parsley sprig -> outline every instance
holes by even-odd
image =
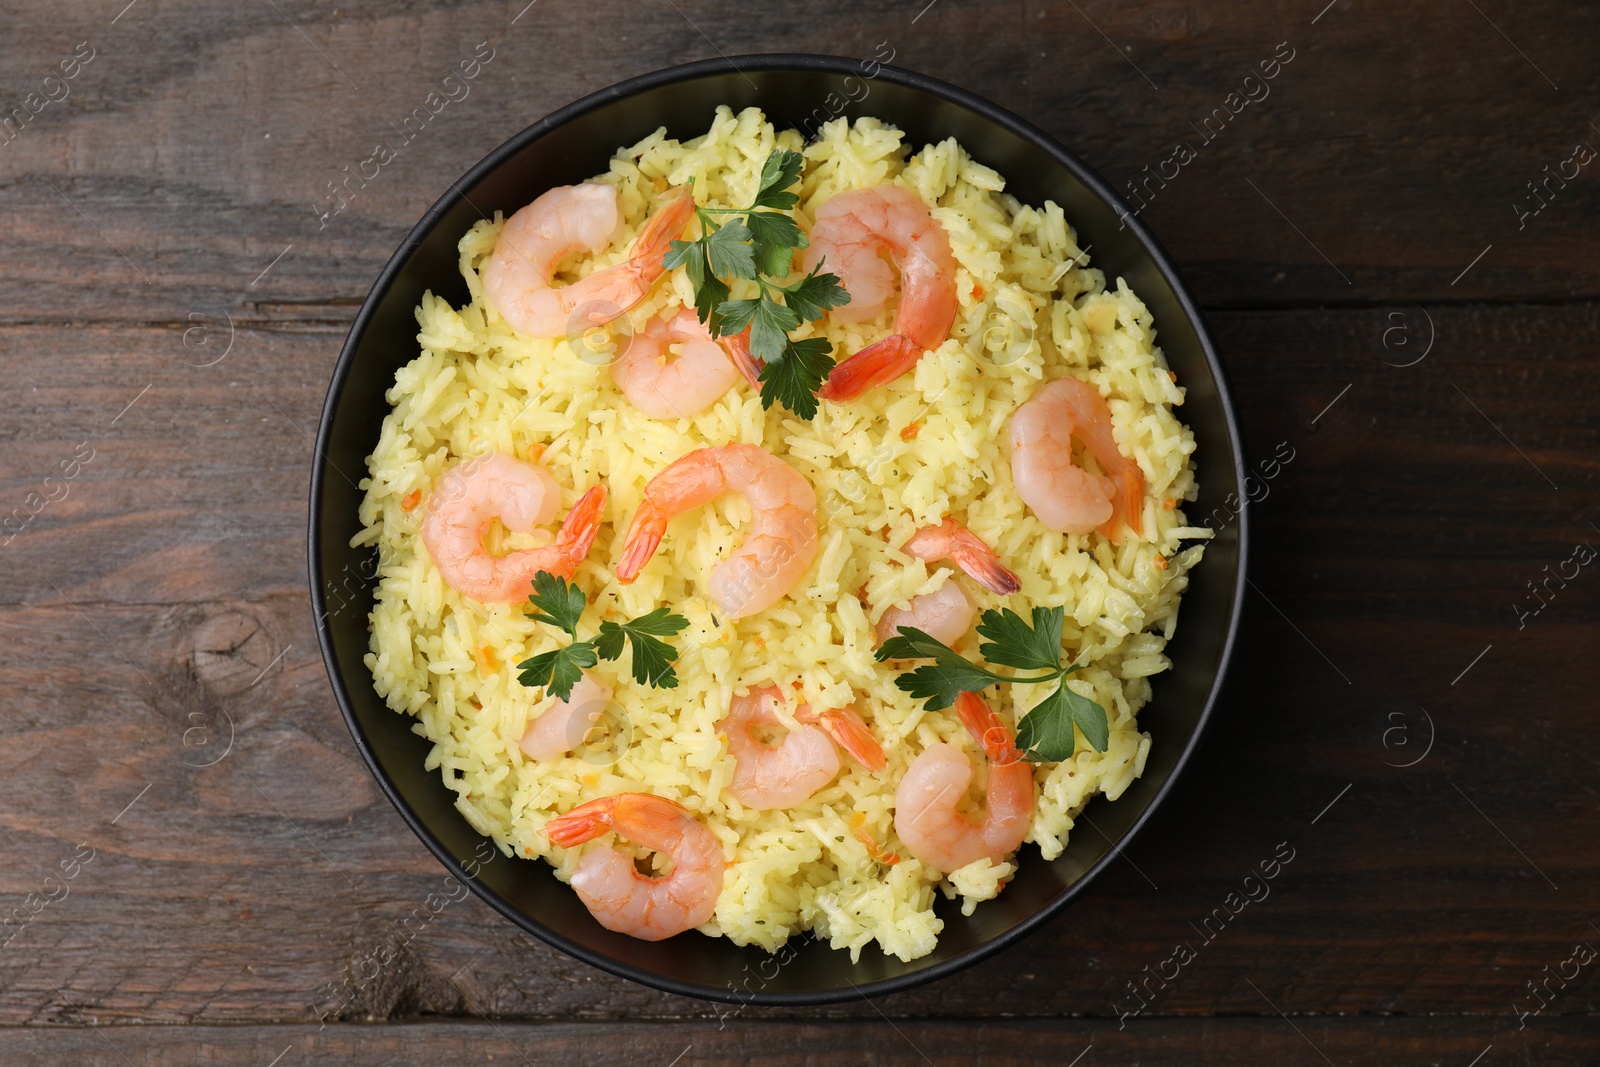
[[[850,300],[837,275],[821,272],[822,264],[792,284],[782,284],[791,274],[792,251],[807,247],[809,242],[788,212],[794,208],[799,197],[788,189],[797,181],[804,162],[800,152],[775,150],[764,163],[757,195],[750,207],[730,209],[696,207],[703,234],[695,241],[674,240],[662,261],[668,269],[683,266],[694,289],[697,315],[715,337],[734,336],[749,328],[749,350],[764,366],[760,373],[762,405],[767,409],[779,402],[804,419],[813,418],[818,408],[816,393],[834,366],[831,344],[824,338],[790,339],[789,332]],[[755,281],[757,297],[732,300],[728,278]]]
[[[584,669],[595,666],[599,659],[618,660],[626,644],[632,644],[632,674],[635,681],[661,688],[675,688],[679,682],[672,665],[677,649],[661,638],[670,637],[689,626],[688,620],[661,607],[627,622],[602,621],[596,636],[587,640],[577,640],[577,627],[587,602],[583,590],[548,571],[537,572],[529,600],[538,610],[529,613],[530,618],[559,627],[574,640],[567,646],[531,657],[517,664],[520,683],[529,686],[545,686],[561,700],[567,700]]]
[[[1019,720],[1016,745],[1031,762],[1060,762],[1071,757],[1075,749],[1075,725],[1096,751],[1105,751],[1108,744],[1108,720],[1103,706],[1068,689],[1064,679],[1088,664],[1064,666],[1060,661],[1064,608],[1034,607],[1031,623],[1010,609],[985,611],[978,626],[980,655],[991,664],[1046,673],[1029,676],[1003,675],[971,661],[918,628],[903,626],[875,653],[879,662],[895,659],[930,659],[934,661],[899,675],[895,684],[932,711],[950,707],[961,692],[978,692],[999,682],[1037,684],[1058,681],[1057,688]]]

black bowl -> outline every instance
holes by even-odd
[[[1197,744],[1229,660],[1245,583],[1246,522],[1238,507],[1244,477],[1239,436],[1221,367],[1197,309],[1158,244],[1099,176],[1037,129],[991,103],[934,79],[867,61],[816,55],[763,55],[695,63],[641,76],[583,98],[520,132],[467,173],[421,219],[389,261],[360,310],[334,371],[319,432],[310,491],[310,593],[324,659],[354,741],[390,800],[429,849],[488,903],[524,930],[595,967],[674,993],[738,1003],[816,1004],[898,991],[956,971],[1015,942],[1059,912],[1111,861],[1160,803]],[[1166,358],[1188,391],[1182,414],[1197,438],[1200,492],[1190,516],[1220,516],[1218,532],[1185,595],[1180,631],[1167,650],[1174,668],[1155,679],[1155,697],[1139,718],[1154,740],[1145,772],[1117,802],[1092,804],[1098,834],[1075,833],[1062,856],[1047,862],[1025,845],[1018,873],[1006,892],[968,917],[939,897],[945,927],[934,952],[908,964],[868,948],[859,963],[811,938],[797,939],[776,955],[691,933],[653,944],[605,931],[543,863],[502,858],[460,815],[438,773],[423,770],[428,744],[378,698],[365,664],[374,558],[348,545],[358,528],[359,482],[388,408],[382,397],[396,370],[416,354],[414,307],[429,288],[458,306],[469,299],[457,265],[457,240],[478,219],[499,209],[509,215],[544,190],[603,172],[613,152],[663,126],[677,138],[701,134],[718,104],[761,107],[775,124],[809,130],[835,116],[874,115],[903,129],[912,147],[955,136],[974,157],[1008,178],[1007,190],[1027,203],[1057,202],[1109,279],[1122,275],[1152,310]]]

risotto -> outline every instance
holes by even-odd
[[[485,295],[485,270],[506,222],[484,219],[460,239],[460,268],[472,300],[461,308],[429,293],[417,309],[419,353],[397,372],[380,438],[370,458],[357,544],[377,549],[380,567],[367,661],[380,694],[433,744],[427,766],[442,775],[463,815],[506,854],[547,863],[568,883],[597,843],[558,847],[545,825],[578,806],[623,794],[649,794],[679,804],[720,849],[721,883],[699,932],[772,949],[804,930],[857,957],[871,943],[907,962],[932,951],[943,924],[933,908],[938,890],[971,909],[996,895],[1032,846],[1047,860],[1062,852],[1077,814],[1098,793],[1114,801],[1142,771],[1152,741],[1135,719],[1166,659],[1188,570],[1198,562],[1208,530],[1187,526],[1181,505],[1194,498],[1193,437],[1174,412],[1185,396],[1156,344],[1150,314],[1136,294],[1093,267],[1058,205],[1028,206],[1005,194],[1003,176],[975,161],[954,141],[910,147],[897,129],[870,118],[832,121],[808,144],[796,130],[776,130],[760,111],[719,109],[706,135],[680,142],[660,131],[623,150],[589,183],[614,190],[620,226],[600,252],[566,257],[557,284],[623,263],[666,189],[689,187],[700,206],[750,204],[765,161],[777,148],[803,153],[793,217],[807,231],[833,196],[889,186],[913,193],[948,237],[955,303],[950,333],[897,378],[803,419],[739,381],[700,410],[680,417],[646,415],[620,391],[595,329],[544,339],[512,327]],[[896,684],[899,667],[877,661],[883,613],[908,610],[955,582],[975,608],[1063,608],[1062,661],[1087,665],[1060,683],[1106,711],[1104,751],[1079,740],[1068,760],[1025,764],[1033,795],[1020,851],[942,870],[918,857],[896,830],[896,788],[918,758],[942,742],[984,760],[959,715],[931,710]],[[612,697],[582,744],[552,758],[532,759],[520,742],[556,697],[519,681],[517,662],[568,643],[558,628],[532,617],[527,601],[483,602],[454,588],[423,541],[423,524],[441,477],[464,463],[497,453],[540,466],[553,477],[563,516],[583,498],[599,518],[571,579],[588,596],[579,633],[666,607],[688,622],[674,638],[676,688],[638,683],[619,658],[588,669]],[[734,444],[755,446],[790,467],[815,491],[815,554],[787,595],[748,615],[721,609],[707,578],[750,534],[753,498],[731,491],[672,519],[655,553],[627,583],[616,574],[625,536],[655,475],[690,452]],[[1060,532],[1043,523],[1016,488],[1007,425],[1046,382],[1065,377],[1089,384],[1108,406],[1115,447],[1135,465],[1143,487],[1121,534]],[[883,752],[881,770],[844,756],[837,774],[800,800],[761,810],[734,797],[738,767],[724,721],[735,702],[769,686],[794,695],[777,719],[796,731],[799,709],[852,709]],[[905,549],[913,534],[954,517],[1002,562],[1018,588],[1005,596]],[[639,302],[602,329],[615,341],[696,304],[693,281],[683,268],[664,271]],[[896,332],[893,301],[876,317],[855,323],[829,313],[794,333],[828,340],[839,359]],[[1049,686],[1001,685],[984,693],[1002,722],[1014,725],[1046,697]],[[551,545],[551,531],[515,532],[489,522],[482,547],[493,556]],[[638,861],[661,876],[671,861],[632,842]],[[949,643],[970,658],[978,641],[970,632]],[[1087,455],[1077,462],[1098,477],[1106,465]]]

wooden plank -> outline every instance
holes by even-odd
[[[0,362],[18,378],[4,433],[2,548],[22,582],[8,584],[3,597],[174,603],[299,591],[305,585],[303,534],[310,456],[338,339],[337,335],[223,327],[186,349],[183,329],[31,328],[0,330]]]
[[[618,79],[688,60],[796,46],[894,62],[953,80],[1016,111],[1085,156],[1119,191],[1136,182],[1150,222],[1208,305],[1259,306],[1394,299],[1569,299],[1599,294],[1600,181],[1583,166],[1570,181],[1552,180],[1537,216],[1527,182],[1545,182],[1581,141],[1600,146],[1584,109],[1600,77],[1593,48],[1600,12],[1546,2],[1514,10],[1431,3],[1382,12],[1343,0],[1314,21],[1307,5],[1268,7],[1235,2],[1191,12],[1160,4],[1041,5],[1012,0],[948,0],[921,13],[830,2],[753,21],[737,3],[542,5],[513,20],[505,4],[474,2],[445,10],[325,11],[306,5],[230,8],[194,1],[136,7],[114,21],[32,5],[12,16],[11,107],[86,41],[94,56],[0,151],[0,184],[12,209],[0,222],[0,303],[5,321],[191,322],[190,316],[268,318],[346,314],[414,221],[467,167],[534,118]],[[335,218],[321,219],[329,182],[344,181],[451,70],[493,39],[493,58]],[[1280,54],[1293,57],[1266,82],[1243,82]],[[1190,142],[1194,160],[1171,164],[1178,142]],[[627,25],[628,33],[595,33],[599,25]]]
[[[371,1067],[400,1063],[484,1063],[605,1067],[643,1063],[682,1067],[759,1062],[780,1067],[820,1064],[950,1065],[1039,1063],[1065,1065],[1134,1064],[1140,1067],[1188,1067],[1196,1062],[1269,1067],[1371,1062],[1377,1049],[1385,1062],[1444,1064],[1536,1064],[1547,1067],[1590,1064],[1598,1030],[1592,1020],[1564,1018],[1535,1021],[1522,1032],[1502,1020],[1456,1016],[1420,1019],[1387,1017],[1282,1019],[1277,1017],[1142,1021],[1122,1029],[1102,1022],[993,1020],[976,1023],[871,1020],[858,1022],[728,1021],[723,1024],[654,1022],[567,1024],[429,1022],[387,1026],[275,1027],[101,1027],[8,1029],[0,1053],[0,1065],[70,1063],[84,1067],[141,1067],[174,1063],[297,1066],[319,1062]]]

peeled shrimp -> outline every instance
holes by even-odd
[[[662,419],[690,417],[711,405],[743,375],[759,390],[759,381],[743,335],[721,339],[721,344],[714,341],[693,310],[685,309],[670,321],[657,317],[630,338],[622,356],[610,365],[613,381],[633,405],[649,417]],[[669,362],[668,344],[682,343],[680,354]]]
[[[978,609],[954,575],[937,590],[911,598],[907,608],[889,607],[881,615],[876,628],[880,642],[896,635],[901,626],[916,627],[948,646],[970,631]]]
[[[1120,520],[1137,536],[1142,536],[1142,502],[1146,484],[1140,467],[1117,448],[1109,407],[1092,385],[1070,376],[1046,383],[1012,415],[1010,426],[1011,463],[1014,483],[1022,499],[1045,526],[1064,533],[1081,534],[1095,530],[1115,540]],[[1095,475],[1073,463],[1073,437],[1081,441],[1105,474]]]
[[[961,693],[954,704],[959,715],[988,758],[984,813],[979,818],[962,814],[958,806],[973,776],[973,767],[959,746],[942,742],[931,745],[915,758],[896,790],[894,829],[907,848],[922,862],[946,874],[984,858],[999,864],[1020,845],[1028,830],[1035,804],[1031,766],[1020,758],[1011,732],[975,693]]]
[[[1019,591],[1020,583],[1016,576],[1000,562],[998,555],[983,541],[953,519],[946,519],[940,524],[919,529],[902,547],[907,553],[926,562],[949,560],[956,563],[965,573],[993,592],[1004,595]],[[881,641],[895,636],[901,626],[912,626],[947,644],[951,644],[970,630],[978,609],[958,582],[952,578],[935,591],[911,598],[907,608],[889,607],[880,617],[876,630]]]
[[[818,395],[832,400],[848,401],[909,371],[925,351],[938,347],[950,334],[957,308],[954,260],[947,235],[917,194],[898,186],[887,185],[839,193],[819,207],[802,262],[808,272],[821,262],[839,277],[851,300],[830,313],[841,322],[867,321],[879,315],[894,291],[893,272],[880,253],[887,253],[901,273],[901,295],[893,335],[839,362]]]
[[[564,701],[559,699],[528,726],[520,742],[521,749],[533,759],[544,761],[557,759],[582,743],[590,729],[604,712],[613,694],[612,689],[586,670]]]
[[[615,574],[623,584],[632,582],[652,556],[672,518],[730,492],[742,493],[753,511],[751,533],[710,573],[709,595],[728,618],[742,618],[769,607],[799,583],[819,549],[815,491],[795,469],[756,445],[732,444],[692,451],[663,469],[646,486],[642,503],[629,530]]]
[[[651,877],[638,873],[632,854],[613,848],[591,849],[581,859],[570,883],[594,918],[608,929],[648,941],[662,940],[707,922],[713,914],[722,886],[726,862],[720,840],[680,804],[651,794],[624,793],[591,801],[549,821],[544,830],[551,843],[570,848],[611,831],[625,840],[670,857],[673,869],[665,876]]]
[[[562,258],[578,250],[598,253],[609,245],[621,225],[615,187],[587,183],[550,189],[507,219],[481,276],[487,300],[515,330],[534,337],[558,338],[613,320],[642,300],[665,269],[662,261],[671,241],[679,235],[694,213],[693,197],[680,193],[663,203],[641,232],[628,259],[558,289],[550,284]]]
[[[463,594],[483,602],[515,602],[530,594],[533,577],[540,569],[568,578],[586,557],[596,535],[606,495],[605,486],[595,485],[578,501],[561,526],[553,543],[544,547],[514,551],[502,557],[494,557],[483,547],[482,536],[491,522],[497,517],[509,531],[525,533],[551,521],[559,504],[560,490],[553,476],[543,468],[500,452],[463,462],[447,471],[435,485],[421,529],[421,538],[446,582]]]
[[[870,769],[880,770],[887,764],[883,751],[865,723],[850,709],[838,709],[816,714],[803,705],[796,716],[803,724],[789,732],[780,744],[769,748],[751,734],[751,727],[781,725],[776,709],[782,699],[779,688],[768,686],[734,698],[721,728],[726,735],[737,768],[729,792],[745,806],[759,810],[790,808],[804,801],[835,778],[841,767],[835,741]]]
[[[955,520],[946,518],[941,524],[920,529],[902,546],[905,552],[926,562],[949,560],[956,563],[965,573],[994,593],[1005,595],[1017,592],[1021,586],[1016,576],[1000,562],[998,555],[983,541]]]

